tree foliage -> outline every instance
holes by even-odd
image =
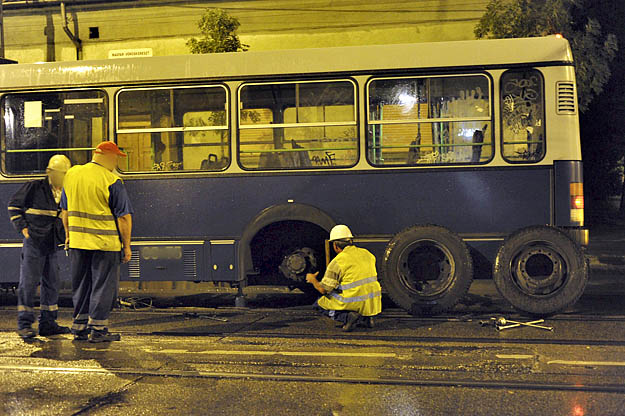
[[[192,53],[197,54],[247,51],[250,45],[242,44],[237,34],[240,24],[239,20],[220,9],[207,9],[198,22],[198,27],[202,36],[200,39],[192,38],[188,40],[186,44]]]
[[[574,55],[580,112],[586,111],[591,101],[601,93],[611,74],[609,65],[616,55],[618,48],[617,39],[612,33],[604,37],[601,32],[601,26],[596,19],[585,17],[583,12],[584,0],[491,0],[487,6],[486,11],[474,31],[477,38],[506,38],[531,37],[561,34],[569,40]]]

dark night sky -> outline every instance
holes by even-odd
[[[602,94],[595,98],[588,111],[580,116],[580,121],[582,133],[582,145],[585,169],[586,194],[598,198],[620,191],[615,185],[614,174],[610,172],[610,167],[614,166],[614,162],[625,154],[625,0],[593,0],[586,3],[592,6],[586,8],[585,12],[588,17],[594,17],[601,23],[603,36],[611,32],[618,37],[619,48],[616,57],[610,66],[612,73],[611,77]]]

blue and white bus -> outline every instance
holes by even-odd
[[[393,301],[410,312],[439,312],[452,308],[467,292],[473,278],[493,278],[501,294],[519,310],[543,315],[567,308],[582,295],[588,276],[583,250],[589,235],[583,227],[582,170],[573,57],[567,40],[556,37],[407,44],[26,64],[0,65],[1,136],[0,201],[3,205],[22,183],[43,174],[50,155],[64,153],[76,164],[87,163],[95,146],[103,140],[114,140],[130,155],[120,171],[135,207],[132,260],[122,273],[125,281],[168,281],[227,282],[242,289],[248,285],[282,284],[305,289],[305,271],[324,268],[328,257],[324,244],[332,225],[347,223],[357,236],[356,243],[375,252],[383,287]],[[0,282],[9,285],[17,283],[20,242],[7,217],[0,224]]]

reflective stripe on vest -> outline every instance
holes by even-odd
[[[28,208],[25,212],[26,214],[35,215],[39,215],[57,217],[58,215],[58,211],[54,210],[45,210],[32,208]]]
[[[69,217],[74,217],[90,219],[98,221],[115,221],[115,217],[112,215],[100,215],[92,214],[84,212],[76,211],[69,211],[68,214]]]
[[[344,291],[345,290],[353,288],[369,283],[377,281],[377,277],[373,276],[375,277],[371,277],[355,281],[347,284],[343,284],[338,286],[338,290]]]
[[[382,296],[380,291],[376,291],[376,292],[369,293],[365,295],[358,296],[352,297],[348,297],[346,298],[335,292],[330,293],[330,296],[340,301],[340,302],[347,303],[362,302],[366,300]]]
[[[69,226],[68,228],[70,232],[75,232],[91,234],[109,236],[113,235],[118,236],[118,232],[117,229],[113,230],[101,229],[90,228],[77,226]]]

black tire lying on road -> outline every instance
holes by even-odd
[[[444,227],[433,225],[417,225],[408,228],[395,235],[387,245],[382,263],[381,278],[383,286],[389,296],[396,304],[414,315],[440,313],[453,307],[463,298],[469,289],[473,276],[472,260],[467,246],[461,238]]]
[[[519,230],[507,238],[499,249],[494,266],[493,278],[499,293],[517,309],[535,315],[549,315],[565,309],[574,304],[583,293],[588,279],[588,268],[581,247],[562,231],[548,226],[535,226]]]

